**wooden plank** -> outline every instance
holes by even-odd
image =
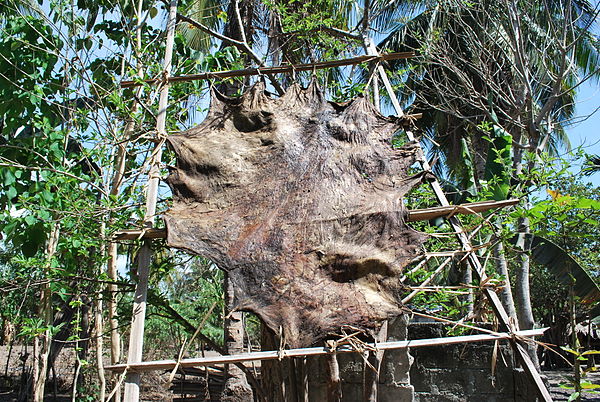
[[[414,57],[414,52],[398,52],[374,56],[369,56],[365,55],[347,59],[304,64],[286,65],[270,67],[250,68],[238,70],[232,70],[195,74],[183,76],[176,76],[167,78],[167,83],[186,82],[197,80],[203,80],[219,78],[226,78],[285,73],[289,73],[301,71],[308,71],[352,65],[368,62],[379,62],[389,60],[405,59]],[[165,79],[148,79],[143,81],[137,80],[129,80],[121,82],[121,87],[126,88],[140,86],[144,83],[154,85],[161,83]]]
[[[486,201],[438,207],[427,208],[423,209],[409,210],[407,221],[421,221],[433,219],[439,217],[445,217],[456,214],[471,214],[483,212],[491,209],[500,208],[517,204],[519,202],[518,198],[500,201]],[[113,240],[128,240],[151,239],[161,239],[166,238],[166,228],[148,228],[144,229],[123,230],[115,232],[113,236]]]
[[[326,347],[314,347],[310,348],[301,348],[276,351],[266,351],[246,353],[242,354],[183,359],[178,362],[174,360],[164,360],[106,366],[105,369],[120,373],[125,370],[137,372],[172,369],[176,366],[183,368],[190,367],[206,366],[218,364],[237,363],[267,360],[304,356],[313,356],[331,354],[332,350]],[[407,348],[411,348],[491,341],[512,339],[513,335],[523,337],[541,336],[548,328],[537,329],[517,332],[513,334],[506,332],[487,334],[470,335],[451,337],[414,340],[394,341],[367,344],[368,346],[377,350],[393,350]],[[350,345],[341,345],[334,351],[338,353],[359,352]]]
[[[511,345],[518,361],[524,369],[525,373],[536,388],[539,396],[545,401],[552,401],[551,395],[542,381],[539,373],[525,350],[514,337],[511,341]],[[507,331],[512,331],[514,326],[511,322],[497,294],[492,289],[486,288],[483,291],[500,323],[502,330]],[[472,250],[469,238],[463,230],[461,223],[456,216],[450,216],[448,220],[456,234],[458,239],[464,250]],[[403,117],[404,113],[393,90],[386,73],[383,67],[379,66],[379,73],[398,116]],[[482,283],[487,280],[487,275],[477,256],[473,251],[467,252],[467,261]],[[447,198],[437,179],[430,182],[432,188],[438,200],[442,206],[450,206]],[[423,170],[430,172],[431,168],[421,148],[419,152],[418,158]],[[370,39],[366,38],[365,43],[368,54],[377,55],[378,51],[373,43]],[[410,130],[406,130],[407,137],[411,141],[415,141],[415,137]]]

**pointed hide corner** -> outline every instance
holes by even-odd
[[[315,103],[324,103],[325,101],[324,95],[316,77],[313,75],[309,84],[305,91],[308,97]]]
[[[254,109],[260,108],[272,101],[265,93],[265,85],[263,81],[257,81],[249,90],[242,95],[243,103],[247,108]]]

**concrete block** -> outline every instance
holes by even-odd
[[[400,384],[396,385],[392,384],[380,384],[378,390],[378,402],[410,402],[414,401],[414,388],[412,385],[404,384]]]

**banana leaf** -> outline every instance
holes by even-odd
[[[558,281],[566,286],[573,284],[575,294],[584,304],[591,304],[600,300],[600,288],[584,267],[583,267],[563,249],[549,240],[535,235],[528,235],[527,241],[531,243],[531,258],[537,263],[544,266],[555,276]],[[512,240],[516,242],[516,235]]]
[[[491,141],[487,156],[484,174],[484,179],[490,183],[490,187],[492,199],[497,200],[502,200],[507,199],[510,188],[512,136],[497,124],[494,124],[490,140]]]

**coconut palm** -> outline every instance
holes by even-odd
[[[466,180],[461,149],[466,141],[474,158],[476,180],[483,180],[489,142],[483,139],[495,123],[512,135],[515,147],[515,157],[521,157],[519,144],[551,151],[560,146],[569,146],[561,123],[572,117],[575,93],[574,86],[589,74],[597,74],[600,59],[595,37],[591,32],[596,11],[587,1],[556,1],[547,3],[547,7],[535,2],[512,3],[492,1],[464,2],[452,0],[421,4],[422,10],[381,41],[380,47],[396,50],[416,50],[420,56],[401,79],[405,80],[405,99],[415,98],[412,107],[424,113],[421,125],[438,145],[431,150],[442,154],[451,177],[460,182]],[[396,67],[407,68],[400,62],[396,62]]]

